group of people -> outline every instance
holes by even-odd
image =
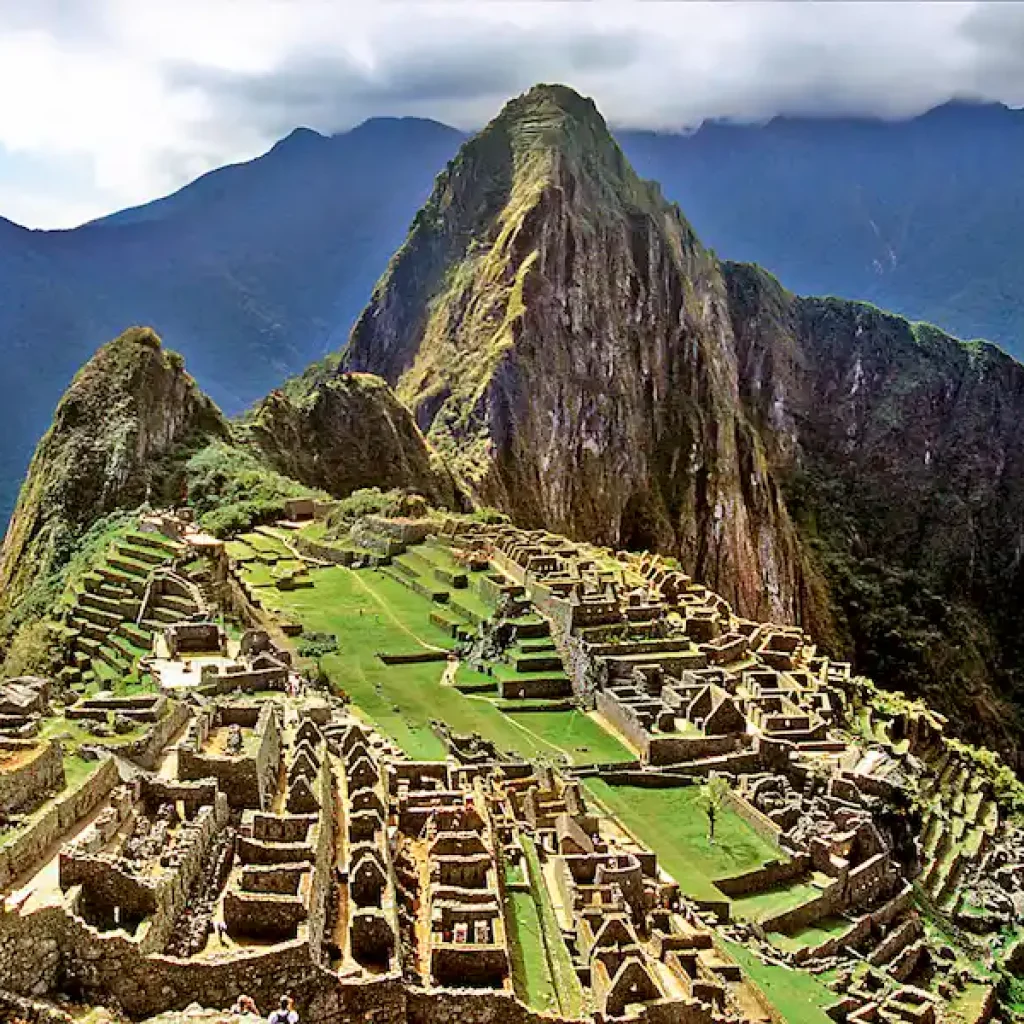
[[[278,1008],[272,1011],[267,1019],[268,1024],[299,1024],[299,1015],[295,1008],[294,999],[288,995],[281,995]],[[253,997],[244,994],[239,996],[232,1008],[232,1012],[240,1016],[246,1015],[261,1016]]]

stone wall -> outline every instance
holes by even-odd
[[[146,921],[136,935],[143,953],[162,949],[169,938],[175,921],[188,900],[191,888],[202,869],[206,855],[215,836],[227,822],[227,805],[220,800],[215,807],[201,807],[187,836],[187,845],[177,847],[178,864],[155,878],[141,877],[123,869],[108,857],[77,853],[72,846],[60,852],[60,879],[63,890],[79,885],[102,904],[121,908],[133,917],[145,917]]]
[[[646,741],[640,747],[644,760],[651,765],[673,765],[731,754],[741,749],[746,737],[729,735],[713,736],[661,735],[648,733]]]
[[[168,710],[161,719],[157,722],[139,739],[127,744],[117,746],[116,751],[119,755],[147,770],[154,770],[168,743],[182,728],[188,720],[191,713],[186,704],[168,700],[167,705]]]
[[[29,824],[0,847],[0,890],[7,888],[17,877],[35,865],[48,847],[82,818],[89,814],[104,800],[119,781],[116,765],[112,759],[107,759],[100,764],[95,772],[78,788],[55,798],[50,804],[34,816]]]
[[[740,794],[734,790],[729,790],[725,795],[725,803],[731,810],[745,820],[762,838],[774,844],[778,844],[782,831],[780,827],[748,801]]]
[[[178,769],[181,780],[217,779],[233,807],[263,808],[276,782],[281,753],[280,725],[274,706],[268,702],[260,706],[255,727],[259,742],[256,752],[251,755],[207,755],[197,749],[207,734],[207,727],[202,726],[202,720],[197,721],[195,746],[182,746],[178,755]],[[249,707],[225,705],[221,708],[211,709],[211,714],[223,714],[228,725],[234,712],[236,718]]]
[[[759,892],[798,879],[811,870],[811,856],[801,852],[789,860],[776,860],[750,871],[736,875],[714,880],[714,886],[730,897],[737,897]]]
[[[512,698],[533,699],[566,697],[571,695],[571,682],[563,676],[551,676],[539,674],[535,677],[520,675],[513,679],[499,679],[499,695],[503,698]]]
[[[47,793],[64,786],[63,753],[60,744],[49,740],[17,740],[0,738],[0,752],[25,755],[21,763],[0,773],[0,815],[17,811],[25,806],[38,804]]]
[[[914,900],[913,887],[908,883],[898,895],[874,911],[863,915],[851,924],[851,928],[840,935],[834,936],[814,947],[805,947],[797,951],[795,955],[797,962],[814,958],[825,958],[839,954],[844,947],[857,948],[866,942],[870,936],[881,929],[888,928],[896,918],[913,906]]]

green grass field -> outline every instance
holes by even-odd
[[[714,879],[752,870],[782,856],[778,847],[763,838],[742,818],[723,806],[718,813],[714,845],[708,842],[708,820],[702,786],[692,786],[670,789],[652,789],[629,786],[612,786],[600,779],[588,779],[584,782],[588,790],[631,831],[657,854],[661,864],[678,882],[683,893],[699,900],[730,902],[713,884]]]
[[[513,980],[516,993],[523,1002],[536,1010],[558,1012],[557,990],[552,978],[544,946],[539,915],[532,894],[525,892],[509,892],[506,901]]]
[[[524,836],[522,841],[528,875],[539,924],[540,939],[547,962],[549,974],[553,980],[561,1016],[572,1018],[580,1017],[583,1007],[583,992],[564,940],[542,876],[542,870],[537,852],[532,840]]]
[[[794,951],[804,946],[815,947],[831,939],[845,934],[852,926],[852,922],[846,918],[838,917],[827,917],[806,928],[792,935],[786,935],[776,932],[769,933],[770,938],[780,949]]]
[[[821,889],[806,881],[797,881],[754,894],[732,898],[732,917],[743,920],[760,920],[768,916],[794,909],[820,896]],[[818,941],[824,941],[827,936]]]
[[[306,630],[330,633],[338,638],[339,650],[323,658],[323,665],[336,686],[348,693],[357,707],[412,757],[430,760],[443,757],[446,749],[430,728],[431,719],[441,719],[460,734],[476,732],[505,750],[531,757],[555,758],[564,753],[578,763],[631,759],[625,748],[593,720],[573,711],[506,715],[484,696],[463,694],[451,686],[441,686],[445,662],[384,666],[377,653],[410,653],[427,649],[451,650],[453,639],[428,619],[435,605],[377,570],[334,567],[310,570],[313,587],[284,592],[265,586],[259,592],[267,607],[301,623]],[[488,678],[460,666],[456,682],[483,682]]]
[[[789,1024],[831,1024],[831,1020],[824,1011],[824,1007],[837,1001],[837,996],[815,977],[807,972],[763,963],[751,950],[739,943],[724,941],[727,952],[737,961],[745,973],[764,994]]]

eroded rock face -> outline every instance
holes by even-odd
[[[354,331],[345,357],[347,366],[382,373],[413,409],[419,423],[483,503],[497,505],[525,526],[541,526],[612,545],[673,551],[748,614],[798,619],[815,586],[775,482],[767,471],[762,443],[744,418],[725,286],[718,263],[701,245],[679,212],[631,171],[592,103],[563,88],[540,87],[511,103],[449,166]]]
[[[476,498],[511,513],[515,521],[609,544],[671,552],[745,615],[803,622],[833,651],[889,686],[925,695],[973,739],[995,743],[1019,765],[1024,649],[1012,614],[1024,592],[1020,570],[1024,505],[1024,368],[990,347],[964,343],[859,303],[795,298],[757,268],[720,263],[699,242],[681,214],[630,169],[591,102],[562,87],[538,87],[514,101],[450,163],[352,332],[343,364],[383,374]]]
[[[326,379],[312,378],[286,391],[275,391],[258,405],[246,427],[248,436],[268,462],[286,476],[341,497],[363,487],[404,488],[418,492],[435,504],[451,507],[456,503],[454,480],[426,442],[411,415],[382,379],[366,374],[336,374]]]
[[[116,508],[138,506],[151,493],[162,498],[174,475],[162,470],[160,460],[193,441],[227,434],[227,427],[219,411],[185,371],[180,356],[164,349],[157,335],[150,328],[131,328],[105,346],[80,370],[57,407],[53,423],[37,447],[4,542],[0,567],[0,617],[14,607],[32,580],[42,578],[72,555],[75,543],[88,526]]]
[[[929,326],[912,324],[862,303],[793,297],[757,267],[726,265],[744,404],[765,443],[773,473],[783,481],[801,533],[827,574],[836,615],[831,645],[851,651],[862,671],[924,695],[972,736],[1000,746],[1019,764],[1024,683],[1019,671],[1022,651],[1016,615],[1024,589],[1021,561],[1024,539],[1024,367],[991,345],[960,342]]]

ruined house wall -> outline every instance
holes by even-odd
[[[184,703],[167,701],[168,712],[139,739],[118,747],[117,751],[119,755],[147,770],[153,770],[171,739],[178,733],[188,720],[190,716],[189,708]]]
[[[121,907],[133,915],[149,915],[140,934],[140,948],[145,952],[162,949],[170,937],[176,919],[188,901],[191,888],[202,869],[204,861],[216,834],[226,822],[226,807],[221,803],[220,814],[212,807],[201,807],[189,834],[187,846],[180,844],[177,848],[179,863],[153,882],[144,881],[103,857],[76,853],[72,847],[60,853],[60,875],[62,887],[66,889],[74,885],[81,885],[107,905]]]
[[[258,808],[263,807],[265,798],[275,786],[280,759],[281,743],[279,722],[271,704],[265,704],[260,712],[256,727],[259,737],[259,745],[253,756],[207,755],[184,746],[178,751],[178,775],[182,780],[217,779],[232,806]],[[197,743],[203,742],[208,734],[208,727],[200,722],[197,737]]]
[[[119,781],[118,771],[113,759],[107,759],[99,765],[96,771],[78,788],[53,800],[48,808],[26,828],[20,831],[0,847],[0,889],[6,888],[21,874],[37,863],[45,850],[78,821],[99,806]]]
[[[0,814],[14,812],[25,806],[38,800],[44,794],[62,785],[64,780],[63,753],[60,744],[49,740],[41,741],[24,741],[0,739],[0,750],[16,751],[27,750],[33,755],[18,767],[0,773]]]
[[[718,736],[681,736],[648,734],[647,741],[640,747],[645,761],[653,765],[672,765],[714,757],[724,756],[737,751],[744,745],[744,737],[724,735]]]
[[[761,837],[770,842],[777,845],[782,833],[782,829],[735,790],[728,790],[725,795],[724,799],[727,806],[735,813],[745,820]]]
[[[776,860],[751,871],[715,880],[714,885],[729,897],[737,897],[759,892],[796,879],[811,870],[811,856],[801,852],[789,860]]]
[[[648,731],[632,709],[622,703],[610,693],[600,690],[596,695],[596,710],[611,722],[630,742],[634,746],[643,752],[645,760],[650,736]]]

